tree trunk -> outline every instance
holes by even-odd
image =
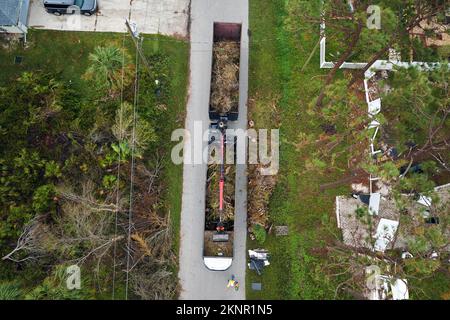
[[[347,49],[333,68],[329,73],[322,88],[316,103],[316,107],[321,107],[323,100],[325,96],[325,92],[327,87],[333,80],[337,72],[343,64],[353,52],[353,50],[358,42],[363,29],[363,24],[359,21],[357,28],[354,33],[351,41]]]

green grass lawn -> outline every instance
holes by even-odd
[[[58,73],[63,80],[80,83],[81,76],[85,71],[89,63],[88,58],[89,53],[96,47],[107,43],[116,42],[120,47],[122,36],[121,34],[101,33],[63,32],[55,31],[30,30],[27,43],[25,47],[20,44],[15,45],[11,50],[2,49],[0,52],[0,62],[1,70],[0,81],[4,83],[10,79],[16,77],[25,71],[35,71],[40,70]],[[24,58],[21,64],[14,64],[14,60],[15,56],[20,56]]]
[[[335,230],[334,206],[335,196],[347,192],[347,187],[324,192],[319,191],[320,184],[332,181],[340,176],[342,172],[329,172],[325,174],[312,174],[305,171],[305,163],[313,149],[300,152],[290,142],[295,141],[300,133],[318,132],[319,128],[311,125],[306,110],[307,105],[317,94],[325,71],[319,69],[319,55],[317,51],[309,64],[300,72],[318,40],[318,34],[303,33],[299,39],[285,31],[283,24],[285,0],[250,0],[250,27],[251,31],[250,56],[250,110],[249,119],[253,119],[258,128],[273,128],[279,125],[281,144],[279,181],[270,203],[270,217],[274,225],[288,225],[290,234],[285,237],[277,237],[269,235],[263,247],[268,249],[272,256],[270,266],[265,269],[261,277],[251,271],[247,271],[247,299],[326,299],[333,298],[337,279],[329,278],[321,270],[321,263],[326,258],[321,252],[330,238],[330,233],[326,231],[327,227]],[[251,291],[251,282],[261,282],[264,289],[260,292]],[[249,240],[248,249],[261,246]],[[324,216],[329,222],[321,223]]]
[[[176,144],[170,141],[172,131],[179,128],[184,128],[185,110],[187,102],[187,92],[189,77],[189,44],[184,41],[172,39],[167,37],[147,36],[143,46],[146,52],[163,52],[170,57],[171,71],[171,95],[169,99],[169,107],[167,111],[169,114],[169,121],[165,125],[164,134],[170,147]],[[164,161],[164,173],[167,184],[166,199],[166,203],[170,212],[174,234],[174,250],[178,255],[179,247],[179,236],[182,192],[183,166],[173,164],[170,157],[170,150],[168,148]]]

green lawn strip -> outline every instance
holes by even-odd
[[[168,211],[170,209],[171,220],[174,236],[174,250],[178,255],[179,243],[179,237],[183,176],[183,169],[182,165],[175,165],[171,159],[171,148],[177,143],[170,140],[172,131],[176,129],[184,127],[185,111],[187,100],[187,92],[189,77],[189,58],[189,44],[185,41],[172,39],[168,37],[160,36],[147,36],[144,42],[144,49],[147,52],[154,52],[159,50],[170,57],[170,62],[171,68],[170,72],[171,84],[171,95],[169,99],[168,111],[168,122],[164,124],[165,128],[164,136],[166,140],[167,144],[164,157],[164,178],[167,184],[166,196],[165,197]]]
[[[8,50],[2,49],[0,52],[0,64],[2,71],[0,77],[0,81],[3,83],[12,77],[16,77],[25,71],[32,71],[43,70],[49,72],[54,72],[60,75],[63,80],[81,83],[81,76],[85,71],[89,63],[88,56],[96,46],[100,46],[107,43],[116,42],[120,48],[121,44],[122,34],[104,33],[66,32],[54,31],[30,30],[25,48],[21,45],[17,44],[13,50]],[[23,56],[23,61],[19,64],[14,64],[14,60],[15,56]],[[88,90],[87,85],[81,89]]]
[[[265,269],[262,278],[252,271],[247,271],[247,299],[322,299],[333,298],[337,279],[329,278],[319,269],[326,256],[316,253],[325,247],[330,236],[322,224],[322,216],[328,216],[335,229],[334,206],[335,196],[347,191],[347,187],[325,192],[318,191],[320,184],[332,181],[343,173],[331,172],[324,174],[315,174],[305,171],[305,160],[309,158],[313,148],[299,152],[290,142],[295,141],[299,133],[320,132],[320,128],[312,126],[306,113],[307,106],[317,94],[321,84],[321,76],[327,72],[319,69],[319,53],[315,53],[310,63],[300,72],[317,42],[319,35],[301,34],[301,38],[295,38],[283,29],[284,10],[285,0],[272,1],[250,0],[250,28],[252,32],[250,52],[250,99],[254,99],[250,117],[261,120],[268,128],[273,127],[272,120],[264,115],[267,104],[273,102],[273,97],[279,97],[278,104],[281,126],[281,139],[279,184],[271,198],[270,215],[273,225],[288,225],[290,234],[285,237],[269,236],[263,246],[269,250],[272,256],[270,266]],[[263,291],[257,292],[250,290],[251,282],[262,282]],[[249,241],[248,248],[260,247],[255,242]]]

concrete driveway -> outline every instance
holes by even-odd
[[[233,263],[227,271],[211,271],[206,268],[203,262],[203,237],[205,217],[205,200],[206,164],[201,165],[185,164],[183,176],[183,193],[181,219],[180,241],[179,276],[181,287],[180,299],[212,299],[218,300],[245,299],[246,241],[247,233],[246,216],[247,182],[245,165],[238,165],[237,170],[235,215],[234,254]],[[239,120],[233,124],[234,128],[246,128],[247,120],[248,60],[248,0],[228,0],[224,1],[210,0],[192,0],[191,9],[191,19],[190,94],[187,108],[186,127],[193,134],[195,122],[201,122],[204,131],[209,125],[208,111],[212,52],[213,22],[233,22],[242,23],[241,57],[240,64],[240,87]],[[240,290],[227,289],[226,284],[232,273],[240,283]],[[185,150],[193,150],[192,140],[185,140]],[[207,142],[203,143],[204,148]]]
[[[158,33],[183,37],[188,36],[189,0],[98,0],[99,12],[95,15],[88,17],[80,15],[70,15],[56,16],[45,11],[43,4],[43,0],[31,0],[29,19],[29,27],[41,29],[75,31],[119,32],[127,31],[123,21],[128,18],[132,21],[137,23],[139,31],[146,34],[154,34]]]

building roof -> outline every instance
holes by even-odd
[[[412,36],[421,38],[427,47],[436,46],[440,47],[442,46],[446,46],[450,45],[450,36],[448,32],[450,28],[443,23],[439,23],[435,17],[434,19],[429,21],[425,20],[421,21],[419,25],[413,28],[414,29],[410,32]],[[427,35],[428,30],[432,32],[433,36]]]
[[[344,244],[351,247],[364,248],[383,252],[392,248],[399,249],[406,249],[412,232],[408,226],[399,224],[400,216],[399,210],[394,200],[381,196],[379,203],[379,210],[377,215],[370,215],[371,223],[368,225],[367,217],[359,216],[358,207],[369,211],[369,206],[358,198],[350,197],[340,196],[336,198],[336,215],[338,226],[341,230]],[[435,192],[440,202],[432,204],[436,212],[447,212],[450,201],[450,184],[434,188]],[[420,202],[408,200],[408,211],[412,214],[415,226],[423,225],[427,207]],[[409,197],[407,194],[403,197]]]
[[[339,223],[338,227],[342,230],[344,244],[353,247],[372,249],[374,248],[374,241],[378,238],[376,236],[364,217],[359,217],[357,213],[358,208],[364,208],[369,209],[367,204],[363,203],[361,200],[350,197],[337,197],[336,202],[336,212]],[[379,204],[379,210],[378,215],[371,215],[373,221],[371,225],[376,229],[381,220],[399,221],[400,214],[394,202],[382,197],[381,196]]]
[[[29,0],[0,0],[0,26],[12,26],[16,25],[20,22],[26,25],[27,18],[28,16]]]

